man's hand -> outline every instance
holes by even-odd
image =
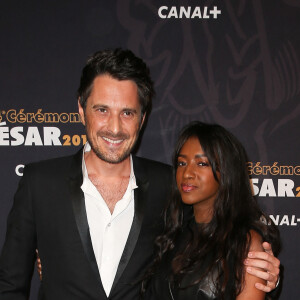
[[[247,266],[246,271],[250,274],[263,279],[267,281],[267,286],[260,283],[256,283],[255,286],[256,288],[265,292],[269,292],[275,289],[279,277],[280,267],[280,260],[276,258],[273,254],[271,245],[265,241],[262,245],[265,251],[265,252],[252,251],[248,253],[248,257],[245,261],[245,265]]]
[[[41,262],[38,251],[36,248],[37,262],[36,260],[37,269],[39,276],[40,280],[42,280],[42,267]]]

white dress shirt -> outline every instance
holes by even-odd
[[[82,166],[83,176],[83,182],[81,188],[84,194],[86,210],[92,244],[96,259],[102,283],[107,296],[109,295],[116,273],[131,227],[134,215],[134,189],[137,187],[133,169],[132,157],[130,155],[131,172],[128,186],[123,198],[116,203],[114,210],[112,214],[101,195],[89,179],[83,154]],[[90,151],[90,145],[87,143],[84,148],[84,152]]]

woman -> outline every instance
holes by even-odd
[[[166,226],[164,234],[157,238],[158,254],[144,281],[145,299],[170,299],[174,300],[189,299],[236,299],[240,300],[249,299],[265,299],[265,294],[253,286],[259,279],[245,272],[244,261],[249,251],[257,251],[262,250],[262,241],[271,242],[274,253],[278,254],[280,244],[278,230],[268,217],[263,214],[253,196],[246,166],[247,158],[244,148],[234,136],[221,126],[207,124],[200,122],[192,122],[184,128],[181,133],[176,146],[173,160],[176,182],[173,189],[173,194],[165,218]],[[190,214],[186,212],[186,207],[190,207]]]

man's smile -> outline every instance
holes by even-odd
[[[119,144],[123,142],[124,140],[125,139],[113,140],[112,139],[102,136],[102,140],[103,139],[108,142],[112,144]]]

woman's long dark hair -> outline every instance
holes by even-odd
[[[219,191],[214,203],[213,217],[210,222],[203,227],[200,233],[195,230],[191,232],[190,237],[175,255],[172,261],[172,276],[171,280],[180,283],[185,275],[191,273],[199,274],[199,276],[191,285],[199,283],[212,269],[217,270],[215,286],[218,299],[234,299],[242,291],[244,280],[244,260],[247,256],[251,241],[250,230],[254,230],[259,233],[264,241],[270,242],[274,253],[278,254],[280,248],[279,233],[277,228],[267,216],[263,214],[252,194],[251,185],[246,165],[248,160],[244,147],[233,135],[220,125],[203,123],[198,121],[194,121],[183,128],[176,144],[173,159],[174,172],[173,181],[173,193],[165,214],[165,232],[155,240],[158,248],[158,252],[153,264],[146,277],[144,284],[154,274],[161,261],[176,246],[176,241],[189,217],[186,213],[187,206],[183,204],[176,183],[177,160],[182,147],[189,138],[196,137],[199,141],[203,150],[207,157],[212,169],[215,178],[219,184]],[[203,261],[206,267],[203,271]]]

